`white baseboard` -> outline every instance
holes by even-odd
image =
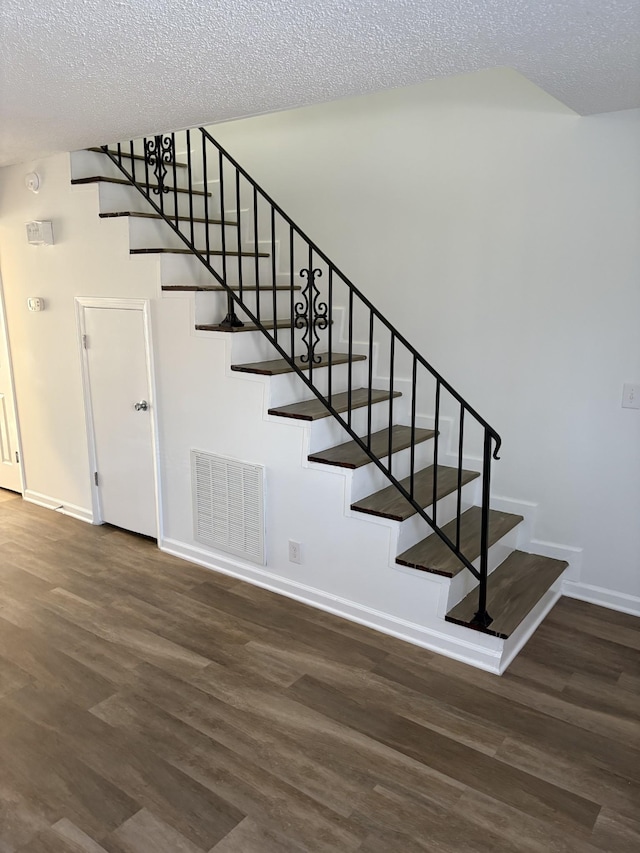
[[[24,500],[43,507],[59,512],[64,515],[72,517],[87,523],[94,524],[94,518],[91,510],[58,500],[49,496],[27,489],[24,493]]]
[[[303,584],[220,554],[214,554],[192,545],[169,539],[159,540],[159,546],[162,551],[217,572],[223,573],[373,629],[380,632],[495,674],[499,674],[503,642],[497,639],[495,648],[483,647],[441,631],[408,621],[313,587]],[[444,623],[445,631],[448,623]]]
[[[499,675],[502,675],[529,640],[554,606],[562,596],[562,582],[559,578],[542,597],[509,639],[505,641],[504,653],[500,665]]]
[[[636,616],[640,616],[640,597],[604,588],[570,580],[564,580],[561,593],[566,596]]]
[[[555,559],[564,560],[569,564],[563,579],[570,580],[575,580],[579,578],[582,566],[583,550],[582,548],[536,539],[532,539],[529,546],[526,550],[530,553]]]

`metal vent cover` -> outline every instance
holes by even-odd
[[[191,461],[194,516],[194,536],[196,541],[260,564],[265,563],[264,532],[264,467],[250,464],[200,451],[191,450]]]

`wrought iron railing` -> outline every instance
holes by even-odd
[[[401,494],[479,582],[475,626],[486,627],[493,620],[487,611],[490,482],[492,458],[497,459],[502,438],[413,346],[282,209],[221,146],[204,127],[140,140],[102,149],[226,292],[227,310],[222,327],[242,326],[238,310],[257,326],[304,383]],[[470,431],[474,448],[482,447],[481,529],[479,567],[474,566],[473,554],[464,554],[461,539],[463,464]],[[448,537],[438,519],[438,476],[444,467],[440,429],[447,420],[456,438],[455,467],[455,534]],[[433,412],[433,494],[418,499],[416,484],[421,466],[416,429],[422,412]],[[387,424],[389,444],[379,453],[371,446],[376,422],[373,406],[381,407],[373,393],[374,358],[377,354],[379,376],[388,372]],[[393,457],[393,432],[398,387],[408,388],[409,401],[404,413],[410,429],[410,443],[402,472]],[[338,308],[345,314],[346,338],[346,393],[337,390],[339,366],[333,320]],[[354,357],[358,349],[369,358],[363,389],[356,389]],[[357,412],[364,407],[364,427],[357,429]],[[283,308],[290,316],[285,323],[276,322]],[[321,379],[317,364],[327,368]],[[321,343],[327,350],[322,356],[319,350]]]

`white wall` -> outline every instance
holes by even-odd
[[[26,485],[29,492],[45,495],[73,509],[91,507],[89,467],[74,305],[74,296],[113,296],[148,297],[156,295],[152,262],[141,257],[132,262],[126,252],[114,252],[111,235],[118,234],[126,247],[126,220],[101,221],[98,217],[97,193],[93,186],[71,188],[68,156],[64,154],[0,170],[0,251],[9,334],[20,422]],[[53,221],[55,247],[32,247],[26,243],[25,223],[36,218]],[[36,196],[25,188],[24,175],[33,169],[41,175],[42,187]],[[44,297],[46,310],[41,313],[27,312],[26,296]],[[146,277],[139,274],[147,269]]]
[[[582,118],[573,115],[513,72],[501,71],[431,82],[421,86],[217,126],[213,133],[388,316],[499,430],[505,441],[502,461],[495,466],[495,494],[539,504],[533,537],[583,549],[582,582],[613,591],[612,604],[640,593],[640,412],[620,409],[621,383],[640,380],[640,351],[637,340],[640,295],[638,113]],[[73,304],[74,295],[157,297],[157,262],[127,256],[126,220],[98,220],[96,188],[70,189],[67,157],[59,156],[0,171],[0,250],[28,489],[74,507],[90,507],[89,475]],[[286,538],[302,539],[313,554],[313,527],[301,490],[332,509],[334,526],[348,536],[338,481],[297,467],[304,448],[296,427],[246,420],[263,412],[261,384],[224,378],[222,345],[187,335],[189,313],[183,300],[154,301],[167,536],[192,546],[186,450],[193,446],[281,466],[272,476],[273,567],[295,585],[298,570],[286,562]],[[366,588],[343,570],[353,564],[356,580],[363,568],[357,549],[335,564],[320,538],[304,582],[349,598]],[[393,579],[400,601],[389,597],[389,612],[405,619],[418,619],[420,581],[398,573]],[[57,246],[35,250],[25,244],[24,221],[53,219]],[[42,174],[44,188],[36,197],[23,188],[23,175],[34,168]],[[27,314],[26,295],[44,296],[48,308],[43,314]],[[359,531],[371,530],[370,551],[381,550],[380,530],[361,520]],[[205,395],[188,403],[186,394],[201,389]],[[372,592],[366,606],[377,607]]]
[[[629,596],[640,596],[640,411],[621,409],[622,382],[640,382],[639,320],[640,316],[640,111],[581,118],[575,115],[514,72],[503,70],[436,81],[380,94],[215,126],[210,130],[369,297],[504,437],[502,460],[495,465],[494,493],[538,504],[533,538],[583,549],[582,583],[615,591]]]

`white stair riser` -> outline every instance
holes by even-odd
[[[102,181],[95,184],[99,187],[100,197],[100,212],[105,213],[111,212],[132,211],[150,212],[155,210],[145,195],[132,185],[115,184]],[[178,207],[178,215],[186,217],[193,216],[202,218],[206,215],[208,219],[221,218],[220,207],[215,197],[206,200],[201,196],[192,196],[190,201],[188,194],[181,193],[177,195]],[[150,192],[150,199],[170,217],[174,212],[176,196],[172,193],[165,193],[160,200],[160,195]],[[247,218],[243,223],[241,217],[242,233],[253,234],[251,220]],[[225,218],[231,221],[237,221],[237,210],[233,208],[225,210]],[[94,174],[105,174],[107,170],[102,168]],[[121,174],[112,176],[123,180],[127,178]],[[77,177],[93,177],[94,175],[81,175]]]
[[[186,244],[170,225],[162,220],[156,219],[129,217],[130,241],[130,248],[165,247],[184,248]],[[209,244],[211,249],[222,249],[222,226],[216,225],[209,225]],[[238,229],[234,226],[225,226],[225,246],[227,250],[234,250],[238,248]],[[206,248],[206,229],[205,223],[194,223],[193,240],[197,248]],[[189,224],[180,222],[179,227],[182,234],[190,241],[192,237]],[[243,245],[244,250],[253,250],[253,246]],[[268,250],[268,246],[261,246],[261,250]]]
[[[70,162],[71,168],[71,180],[97,176],[101,176],[124,179],[124,175],[115,163],[106,155],[101,153],[83,150],[71,152]],[[123,165],[125,169],[130,169],[131,160],[123,158]],[[136,169],[140,168],[142,176],[144,169],[144,163],[136,160]]]
[[[351,496],[353,501],[357,501],[386,487],[390,483],[384,474],[375,464],[371,463],[355,470],[353,474]],[[401,480],[410,475],[411,453],[410,449],[406,448],[393,454],[391,472],[397,479]],[[433,447],[431,442],[423,442],[415,446],[415,471],[419,470],[432,464],[433,456]],[[387,466],[387,456],[381,461]]]
[[[310,453],[349,441],[351,437],[333,417],[327,417],[313,422],[310,439]],[[383,401],[371,406],[371,431],[375,432],[388,427],[389,417],[388,401]],[[352,415],[352,429],[359,436],[366,435],[368,428],[368,407],[364,406],[353,410]]]
[[[471,572],[464,570],[451,579],[446,607],[441,615],[443,616],[475,588],[480,585]],[[491,546],[488,553],[488,571],[490,575],[517,547],[518,531],[516,527]],[[480,566],[480,557],[473,561],[474,567],[479,570]]]
[[[282,406],[297,402],[310,396],[308,389],[297,375],[289,373],[271,377],[270,385],[269,402],[270,407]],[[332,393],[338,394],[347,391],[349,368],[349,364],[342,364],[332,366]],[[313,384],[321,394],[328,396],[329,368],[316,368],[310,373],[306,370],[304,375],[311,376]],[[358,388],[363,384],[364,376],[364,362],[357,362],[351,365],[352,373],[352,388]]]
[[[105,177],[122,178],[127,177],[120,168],[107,154],[85,150],[79,150],[71,153],[71,179],[76,179],[100,175]],[[127,155],[130,149],[128,145],[122,147],[122,158],[121,163],[124,170],[135,177],[136,181],[140,183],[146,183],[148,178],[150,186],[158,183],[153,166],[147,166],[144,160],[137,159],[133,161]],[[172,165],[166,163],[166,172],[163,178],[165,184],[171,187],[188,188],[188,169],[176,167],[175,172]],[[202,189],[201,184],[194,183],[192,175],[192,189]],[[217,189],[217,183],[209,187],[210,192]],[[141,153],[141,147],[136,147],[136,153]],[[115,152],[117,146],[108,146]],[[174,173],[177,180],[174,184]]]
[[[419,514],[415,515],[401,523],[398,535],[398,547],[397,554],[402,553],[426,537],[433,534],[433,530]],[[437,501],[437,525],[441,527],[453,520],[457,513],[458,497],[457,490]],[[476,482],[464,485],[461,492],[461,509],[462,513],[474,505],[477,493]],[[424,508],[431,517],[433,511],[429,506]]]
[[[232,350],[234,354],[231,359],[231,365],[239,365],[252,362],[261,362],[283,358],[283,356],[261,331],[254,331],[229,333],[217,330],[199,330],[199,334],[214,334],[227,336],[231,333]],[[278,339],[287,353],[291,351],[290,329],[279,328],[278,333]],[[207,314],[208,319],[204,321],[208,324],[221,322],[226,314],[226,301],[220,301],[220,311],[215,315],[215,319],[211,321],[211,312]],[[305,353],[305,347],[301,340],[301,331],[294,328],[294,352],[298,355]],[[237,316],[247,323],[251,322],[238,309]],[[336,374],[336,381],[343,381],[343,377]],[[323,343],[322,338],[317,346],[322,347]],[[277,377],[271,377],[271,381],[276,381]],[[197,325],[201,322],[196,320]]]
[[[196,257],[188,255],[161,254],[161,281],[163,285],[206,285],[217,282],[205,265]],[[244,257],[242,261],[243,283],[253,285],[255,281],[255,257]],[[272,273],[271,258],[259,258],[259,273],[261,282],[266,286],[270,286]],[[238,267],[237,257],[228,257],[226,266],[228,283],[232,285],[239,284]],[[222,278],[223,270],[222,257],[211,255],[211,266]],[[286,285],[290,282],[288,273],[276,273],[276,283]],[[277,299],[288,298],[288,292],[281,292]]]
[[[261,333],[254,332],[234,336],[234,353],[233,362],[265,360],[279,356]],[[200,291],[194,293],[196,324],[208,324],[220,322],[227,312],[227,293],[222,291],[212,292]],[[260,293],[260,320],[267,321],[273,319],[273,304],[272,291]],[[280,291],[276,303],[277,316],[281,319],[288,319],[291,315],[291,306],[288,292]],[[253,313],[257,313],[258,293],[244,290],[242,296],[243,304]],[[287,329],[278,329],[278,338],[288,347],[288,337],[291,332]],[[251,322],[241,306],[236,303],[236,312],[241,319]],[[296,339],[300,338],[301,332],[296,330]]]

